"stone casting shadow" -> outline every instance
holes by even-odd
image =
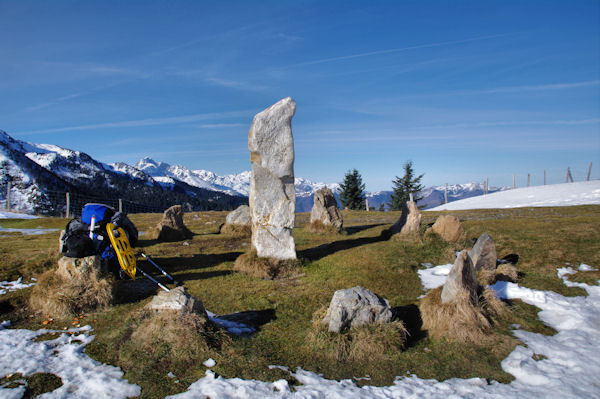
[[[377,236],[342,240],[324,244],[317,247],[306,249],[298,252],[298,257],[307,259],[310,261],[315,261],[339,251],[353,248],[373,243],[389,240],[389,235],[384,233]]]
[[[408,334],[406,345],[408,347],[412,347],[427,336],[427,332],[421,329],[423,324],[420,311],[417,305],[413,304],[404,306],[400,306],[392,308],[392,320],[399,320],[403,322]]]

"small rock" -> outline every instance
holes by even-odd
[[[455,242],[460,240],[464,238],[465,234],[464,230],[461,224],[459,219],[455,216],[449,215],[443,215],[438,217],[438,218],[432,227],[432,231],[440,235],[445,241],[450,242]]]
[[[328,325],[328,331],[338,333],[353,328],[368,324],[390,322],[392,318],[392,312],[388,301],[378,295],[363,287],[358,286],[349,289],[339,290],[335,292],[322,323]]]
[[[494,240],[487,234],[482,234],[478,239],[471,251],[469,251],[469,255],[477,272],[482,269],[491,270],[496,270],[497,256]]]
[[[193,233],[187,228],[183,222],[184,211],[181,205],[176,205],[167,209],[164,213],[161,222],[155,227],[153,236],[160,241],[179,241],[193,237]]]
[[[310,222],[318,221],[327,226],[330,225],[340,232],[343,226],[343,218],[338,208],[337,202],[331,190],[327,187],[323,187],[315,192],[314,199],[314,204],[311,211]]]
[[[457,302],[466,294],[475,306],[478,302],[478,296],[477,294],[478,284],[474,267],[466,250],[464,250],[459,253],[443,287],[441,294],[442,303],[446,303]]]
[[[56,274],[66,280],[78,279],[86,276],[93,271],[100,271],[101,265],[100,256],[95,255],[81,258],[62,257],[58,261],[58,267],[56,271]]]
[[[178,311],[183,314],[188,313],[196,313],[204,316],[207,320],[208,318],[207,314],[202,302],[199,298],[190,295],[184,287],[180,286],[172,289],[168,292],[161,290],[152,300],[147,306],[151,309],[159,311]]]
[[[236,209],[228,214],[226,218],[226,224],[232,225],[247,226],[251,226],[252,220],[249,205],[241,205]]]

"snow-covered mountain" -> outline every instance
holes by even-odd
[[[203,188],[177,180],[167,187],[143,171],[123,163],[108,165],[95,160],[85,153],[49,144],[35,144],[13,139],[5,131],[0,131],[0,199],[6,203],[7,189],[9,182],[11,188],[10,193],[11,209],[23,212],[54,215],[63,214],[65,205],[65,191],[72,194],[72,203],[87,202],[108,199],[116,201],[120,198],[131,203],[144,206],[149,210],[160,210],[174,204],[188,204],[193,209],[203,210],[218,209],[232,209],[248,200],[242,197],[230,195]]]

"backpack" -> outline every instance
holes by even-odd
[[[95,203],[89,203],[84,205],[81,216],[81,221],[86,224],[91,225],[93,218],[95,227],[94,229],[95,231],[98,226],[100,231],[103,231],[106,225],[111,219],[115,213],[115,209],[107,205]]]
[[[66,226],[64,235],[62,237],[62,243],[61,248],[63,253],[68,257],[79,258],[93,255],[96,250],[93,241],[89,236],[89,225],[83,223],[77,219],[73,219]]]

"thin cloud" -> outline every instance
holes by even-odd
[[[214,124],[204,124],[196,125],[193,127],[204,129],[222,128],[237,127],[245,126],[245,124],[239,123],[218,123]]]
[[[25,108],[24,112],[30,112],[38,110],[52,106],[64,101],[80,97],[86,94],[88,94],[88,92],[84,92],[80,93],[75,93],[70,95],[62,96],[48,102],[29,107]]]
[[[503,93],[520,92],[529,91],[552,90],[558,90],[571,89],[583,87],[597,86],[600,85],[600,80],[592,80],[588,81],[559,83],[536,85],[513,86],[505,87],[491,88],[491,89],[459,91],[453,94],[472,94],[495,93]]]
[[[232,88],[245,90],[256,91],[262,91],[267,90],[265,86],[258,85],[254,85],[246,82],[232,80],[224,79],[213,77],[209,77],[204,79],[206,82],[220,86],[228,88]]]
[[[445,124],[422,126],[415,127],[415,129],[429,130],[444,129],[467,128],[493,127],[510,126],[527,126],[542,125],[546,126],[577,125],[596,124],[600,123],[600,118],[591,118],[589,119],[567,120],[551,120],[545,121],[541,120],[537,121],[499,121],[487,122],[467,123]]]
[[[234,111],[218,113],[208,113],[162,118],[153,118],[104,123],[73,126],[47,129],[37,130],[19,133],[23,135],[29,135],[49,133],[75,131],[79,131],[109,128],[138,127],[177,124],[193,122],[204,120],[217,119],[221,118],[247,116],[254,111]]]
[[[391,49],[387,49],[361,53],[335,57],[326,58],[293,64],[283,67],[284,68],[289,68],[293,67],[314,65],[332,62],[372,56],[406,51],[425,48],[438,47],[484,40],[507,36],[512,34],[505,33],[507,34],[501,34],[482,36],[459,40],[439,42]]]

